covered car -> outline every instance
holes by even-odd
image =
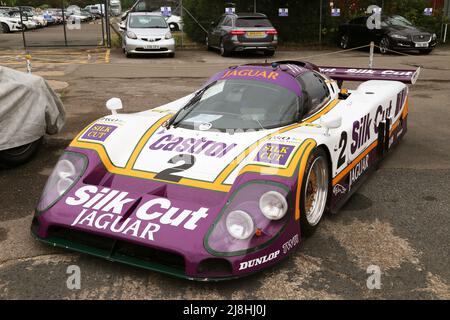
[[[29,74],[5,67],[0,66],[0,162],[9,166],[19,165],[29,160],[37,150],[42,138],[46,134],[56,134],[61,130],[65,122],[65,109],[60,99],[44,79],[38,76]]]

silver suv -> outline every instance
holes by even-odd
[[[208,49],[215,48],[219,50],[222,56],[227,56],[234,51],[246,51],[248,50],[263,51],[266,56],[273,56],[278,45],[278,34],[276,30],[268,19],[266,15],[259,13],[238,13],[234,14],[225,14],[216,22],[211,22],[211,28],[208,33],[206,40]]]

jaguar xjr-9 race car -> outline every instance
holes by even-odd
[[[407,70],[361,69],[321,67],[298,61],[280,61],[270,64],[259,64],[230,67],[213,76],[202,89],[171,103],[143,112],[132,114],[116,113],[121,107],[120,99],[113,98],[106,104],[113,113],[92,123],[76,136],[59,160],[46,185],[36,209],[31,229],[34,236],[40,241],[112,260],[197,280],[218,280],[244,276],[273,265],[288,255],[300,243],[301,237],[312,234],[326,211],[336,212],[406,132],[408,111],[408,83],[414,83],[419,72]],[[337,85],[345,80],[363,81],[356,90],[343,90]]]

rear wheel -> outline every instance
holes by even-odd
[[[34,156],[42,142],[43,138],[41,138],[35,141],[25,145],[14,148],[9,149],[0,151],[0,163],[1,163],[9,167],[14,167],[23,164],[27,162]]]
[[[320,148],[316,148],[309,156],[303,177],[300,202],[300,207],[301,211],[300,220],[301,234],[306,237],[312,235],[315,231],[327,207],[329,186],[329,169],[327,156],[324,150]]]
[[[227,49],[225,47],[223,40],[221,40],[220,47],[220,55],[224,57],[228,57],[229,56],[231,52]]]

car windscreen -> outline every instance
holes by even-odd
[[[218,81],[205,90],[201,95],[194,98],[195,102],[181,110],[172,123],[184,128],[195,129],[204,128],[223,131],[234,130],[256,130],[276,128],[295,123],[299,117],[300,111],[299,99],[293,91],[278,85],[255,80],[230,79]]]
[[[168,27],[166,22],[164,18],[160,16],[138,15],[131,15],[130,18],[129,27],[132,28],[166,28]]]
[[[384,17],[383,22],[388,25],[392,26],[405,27],[409,27],[413,26],[413,24],[405,18],[401,16],[387,16],[389,17]]]
[[[268,28],[272,27],[272,26],[271,22],[267,19],[263,18],[258,18],[247,17],[243,18],[238,18],[236,21],[236,27],[268,27]]]

